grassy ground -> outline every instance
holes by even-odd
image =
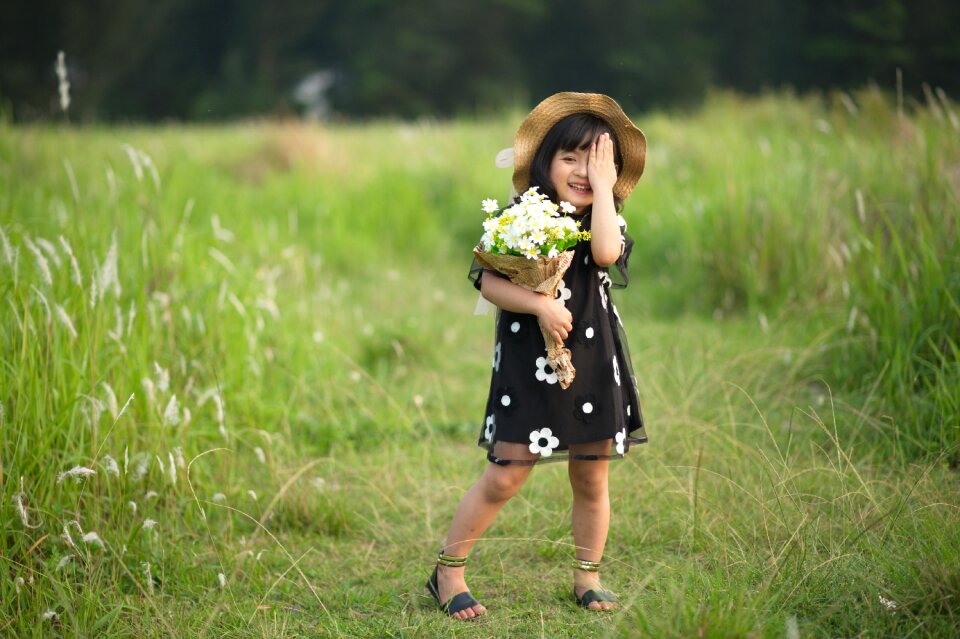
[[[869,91],[852,102],[774,97],[748,102],[717,95],[703,111],[685,117],[652,114],[641,123],[651,141],[648,172],[624,213],[636,240],[631,285],[617,298],[630,340],[652,441],[612,468],[613,517],[604,579],[625,601],[615,615],[586,615],[570,602],[569,490],[563,465],[540,467],[471,556],[470,585],[492,612],[479,623],[456,624],[437,613],[423,586],[457,501],[486,463],[475,442],[488,375],[493,320],[472,315],[476,294],[465,279],[469,248],[479,234],[480,198],[503,196],[510,179],[491,165],[522,113],[496,122],[389,124],[327,128],[276,124],[89,129],[0,127],[0,294],[3,362],[0,371],[0,636],[661,636],[666,637],[953,636],[960,626],[960,477],[957,473],[957,186],[960,146],[948,102],[901,115]],[[78,465],[96,473],[79,479],[58,476]]]

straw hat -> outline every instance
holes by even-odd
[[[613,188],[614,194],[624,200],[628,196],[641,176],[645,165],[646,141],[643,132],[636,127],[624,113],[616,101],[604,94],[561,92],[546,98],[531,111],[519,127],[513,146],[514,156],[513,184],[517,192],[521,193],[529,187],[530,167],[537,150],[547,133],[562,119],[575,113],[590,113],[604,120],[612,129],[623,160],[623,166],[619,167],[618,178]]]

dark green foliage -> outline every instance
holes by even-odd
[[[923,81],[955,93],[960,87],[960,42],[949,30],[960,21],[960,5],[942,0],[825,1],[756,0],[596,1],[587,4],[570,0],[421,0],[417,2],[288,0],[265,3],[248,0],[131,0],[121,3],[85,0],[63,4],[42,0],[32,3],[6,3],[0,10],[0,111],[22,121],[59,117],[53,64],[58,50],[66,51],[73,102],[69,110],[74,119],[224,119],[255,114],[287,115],[299,108],[291,91],[309,73],[327,69],[334,79],[328,95],[333,113],[349,117],[389,116],[409,118],[484,113],[517,104],[530,104],[557,90],[601,91],[615,96],[630,110],[697,103],[710,85],[752,91],[788,85],[802,89],[855,87],[871,81],[893,88],[900,68],[907,91],[919,96]]]

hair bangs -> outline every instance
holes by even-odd
[[[603,133],[608,133],[613,137],[613,131],[605,121],[598,117],[588,114],[576,114],[565,119],[558,124],[556,133],[558,138],[556,148],[564,151],[581,150],[586,150],[597,137]]]

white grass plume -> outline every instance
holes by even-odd
[[[223,253],[216,248],[210,247],[208,251],[209,256],[221,265],[227,272],[231,274],[236,270],[231,260]]]
[[[149,518],[144,520],[142,525],[143,529],[149,530],[153,528],[158,524],[155,520]]]
[[[161,184],[159,175],[155,165],[150,156],[145,152],[141,150],[136,150],[142,165],[146,167],[150,174],[152,180],[157,191],[161,189]]]
[[[59,101],[62,111],[66,114],[69,108],[71,100],[70,97],[70,85],[65,62],[65,52],[61,50],[57,52],[56,73],[58,80],[58,87]]]
[[[70,527],[74,527],[81,536],[84,534],[82,528],[77,520],[69,520],[63,524],[63,532],[60,536],[68,546],[77,549],[77,547],[70,533]]]
[[[73,478],[77,483],[81,483],[84,478],[92,476],[96,474],[96,470],[82,466],[75,466],[69,470],[59,473],[56,483],[58,484],[62,483],[64,479]]]
[[[136,483],[143,479],[143,477],[148,473],[150,458],[146,453],[141,452],[136,454],[134,457],[133,469],[130,474],[132,481]]]
[[[107,473],[119,477],[120,473],[119,466],[115,459],[109,455],[105,455],[101,463],[101,464],[105,469]]]
[[[133,399],[136,395],[132,393],[118,413],[114,421],[118,420],[125,412]]]
[[[107,399],[106,404],[114,421],[118,418],[118,402],[114,391],[107,381],[102,382]]]
[[[71,319],[62,306],[55,303],[54,307],[56,315],[59,320],[69,332],[73,340],[77,339],[78,334]]]
[[[2,245],[3,252],[8,265],[13,266],[13,250],[8,238],[8,237],[4,231],[2,226],[0,226],[0,245]]]
[[[139,155],[136,149],[129,144],[123,143],[121,147],[127,155],[130,162],[133,168],[137,181],[142,183],[143,175],[143,167],[142,167]]]
[[[110,338],[120,343],[123,333],[124,324],[123,320],[123,316],[118,304],[114,308],[114,329],[107,333]]]
[[[211,218],[211,222],[215,239],[227,243],[234,242],[235,236],[233,232],[221,226],[219,217],[214,213]]]
[[[70,260],[71,266],[71,279],[77,286],[82,288],[82,284],[83,278],[77,260],[67,239],[61,234],[58,239],[64,252]]]
[[[68,554],[60,559],[55,569],[55,572],[59,572],[61,570],[74,558],[74,554]]]
[[[74,171],[68,158],[63,158],[64,167],[67,174],[75,204],[80,202],[80,198],[79,190]]]
[[[20,481],[20,491],[15,494],[12,498],[15,508],[23,526],[29,529],[38,528],[39,524],[35,525],[31,525],[29,521],[28,513],[24,504],[24,500],[27,496],[23,488],[23,479],[21,476]]]
[[[49,285],[52,285],[52,277],[48,261],[42,252],[30,238],[25,236],[23,240],[28,249],[34,255],[38,269],[44,282]]]
[[[160,366],[158,362],[154,362],[154,367],[156,375],[156,387],[159,392],[164,393],[169,389],[170,376],[168,371]]]
[[[151,566],[149,562],[142,562],[141,564],[146,583],[147,583],[147,589],[149,594],[152,595],[154,594],[154,587],[153,578],[151,570]]]
[[[51,242],[41,237],[36,237],[36,243],[41,250],[45,253],[54,264],[54,266],[59,270],[62,266],[62,261],[55,245]]]
[[[99,298],[99,290],[98,286],[99,276],[99,269],[95,259],[94,260],[94,265],[91,270],[90,279],[90,288],[89,292],[90,298],[90,309],[96,308],[96,304]]]
[[[116,298],[120,297],[122,290],[119,282],[118,267],[118,253],[117,232],[113,231],[111,244],[100,270],[99,277],[99,300],[102,300],[108,289],[112,289],[113,294]]]
[[[45,295],[38,289],[32,283],[30,287],[32,291],[36,293],[39,299],[44,307],[46,311],[47,322],[49,323],[52,322],[52,313],[49,304]]]
[[[174,457],[172,452],[168,452],[168,463],[169,473],[170,479],[172,484],[176,484],[177,480],[177,469]]]
[[[105,547],[104,542],[96,532],[91,531],[83,535],[82,540],[85,543],[89,545],[93,545],[97,546],[102,549],[106,548]]]
[[[148,377],[144,377],[141,382],[146,394],[148,402],[151,408],[155,407],[156,401],[156,392],[154,383],[152,379]]]
[[[127,324],[126,333],[128,336],[132,333],[133,323],[137,313],[135,304],[132,300],[127,314]]]
[[[176,395],[174,393],[171,397],[165,408],[163,415],[163,422],[164,426],[169,426],[174,427],[180,425],[180,413]]]

